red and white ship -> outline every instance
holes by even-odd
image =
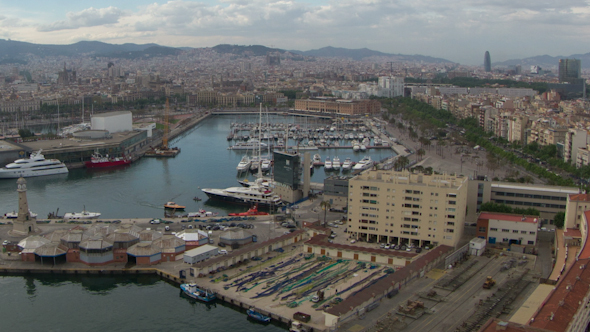
[[[94,153],[92,156],[90,161],[85,161],[85,168],[101,168],[118,166],[131,164],[132,160],[126,157],[109,157],[108,155],[104,156],[98,153]]]

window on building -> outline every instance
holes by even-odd
[[[479,232],[486,232],[486,228],[484,227],[479,227]]]
[[[532,231],[528,233],[531,235],[535,235],[537,233],[533,231]]]
[[[448,204],[451,205],[456,205],[456,201],[448,201]]]
[[[512,232],[517,234],[520,232],[518,230],[513,230]]]
[[[502,229],[502,232],[509,233],[509,229]]]
[[[529,246],[530,245],[533,245],[534,243],[534,241],[528,241]]]

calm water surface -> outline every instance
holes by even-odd
[[[244,207],[227,205],[213,201],[209,201],[200,188],[224,188],[238,185],[237,180],[236,166],[246,151],[235,151],[226,149],[231,143],[226,140],[232,122],[258,123],[258,115],[226,116],[212,116],[173,141],[171,145],[180,147],[182,151],[176,158],[168,159],[143,158],[129,166],[119,169],[93,170],[79,169],[71,170],[69,174],[26,179],[28,183],[27,195],[30,209],[42,218],[59,208],[59,214],[82,211],[85,206],[88,211],[101,212],[104,218],[145,218],[162,217],[164,212],[163,204],[168,201],[174,201],[179,204],[187,206],[187,213],[202,208],[224,214],[228,212],[243,211]],[[358,161],[365,155],[370,155],[373,160],[378,160],[392,156],[392,150],[388,149],[370,151],[366,153],[354,153],[351,149],[311,150],[309,154],[321,153],[322,159],[338,155],[342,162],[347,157],[351,157],[353,161]],[[18,208],[15,179],[0,180],[0,213],[6,213]],[[319,126],[318,120],[310,120],[299,117],[270,116],[270,122],[297,123],[303,126]],[[327,175],[322,168],[316,168],[312,178],[312,182],[322,182]],[[202,198],[200,202],[192,201],[195,196]],[[253,180],[253,175],[244,175]]]
[[[162,281],[156,276],[119,276],[115,277],[97,276],[84,277],[80,276],[29,276],[25,277],[0,277],[0,294],[2,294],[2,308],[0,312],[0,326],[2,331],[168,331],[205,331],[209,332],[236,331],[284,331],[285,327],[273,324],[265,325],[250,321],[243,311],[218,303],[209,305],[195,301],[180,294],[179,288]]]
[[[284,329],[274,325],[264,326],[247,320],[243,312],[220,304],[209,306],[180,296],[180,290],[154,276],[129,277],[36,276],[32,277],[0,277],[0,293],[3,299],[0,314],[1,331],[17,330],[22,331],[106,331],[278,331]],[[201,208],[218,212],[243,211],[245,207],[233,207],[207,200],[200,188],[223,188],[237,185],[236,165],[246,152],[226,150],[230,143],[226,140],[232,121],[257,123],[258,117],[254,115],[240,116],[213,116],[174,140],[171,144],[181,148],[182,152],[174,159],[156,159],[144,158],[125,168],[104,170],[73,169],[68,175],[53,176],[27,179],[29,188],[27,192],[30,208],[42,218],[59,207],[59,213],[86,210],[101,212],[104,218],[162,217],[164,211],[162,205],[169,199],[187,206],[187,211],[195,211]],[[0,214],[17,209],[16,179],[0,180]],[[319,152],[323,158],[338,155],[342,161],[347,157],[358,162],[364,155],[347,150],[310,151],[312,155]],[[271,116],[271,120],[309,125],[309,120],[296,117]],[[392,155],[391,150],[374,150],[367,153],[376,161]],[[322,182],[327,173],[317,167],[312,178],[313,182]],[[203,202],[192,201],[195,196],[201,197]]]

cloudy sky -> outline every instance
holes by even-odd
[[[489,49],[493,62],[545,54],[556,56],[590,52],[590,0],[292,0],[180,0],[176,1],[134,0],[116,1],[72,0],[0,0],[0,38],[46,44],[68,44],[83,40],[95,40],[111,43],[155,43],[167,46],[205,47],[225,43],[245,45],[258,44],[286,49],[308,50],[328,46],[352,48],[368,48],[390,53],[419,54],[445,58],[460,63],[478,65],[482,63],[484,52]]]

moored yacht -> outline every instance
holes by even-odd
[[[344,171],[348,171],[352,169],[352,165],[351,158],[346,158],[342,165],[342,170]]]
[[[28,159],[20,159],[8,164],[3,168],[0,169],[0,178],[10,178],[29,177],[49,175],[69,173],[65,164],[56,159],[47,159],[41,154],[42,150],[32,153]]]
[[[201,190],[210,198],[237,204],[243,204],[247,205],[258,204],[258,206],[264,206],[268,207],[275,206],[280,206],[282,202],[280,197],[272,192],[270,188],[254,185],[247,187],[232,187],[224,189],[218,189],[206,188]]]
[[[331,170],[332,168],[332,162],[330,158],[328,157],[326,157],[324,164],[324,169],[327,170]]]
[[[353,168],[353,170],[363,170],[369,168],[373,165],[373,161],[372,160],[369,156],[365,156],[362,160],[357,163]]]
[[[332,164],[332,168],[335,170],[339,170],[341,166],[340,160],[337,156],[333,158]]]
[[[247,171],[250,167],[251,163],[250,159],[246,154],[245,157],[244,155],[236,168],[238,172],[242,172]]]

